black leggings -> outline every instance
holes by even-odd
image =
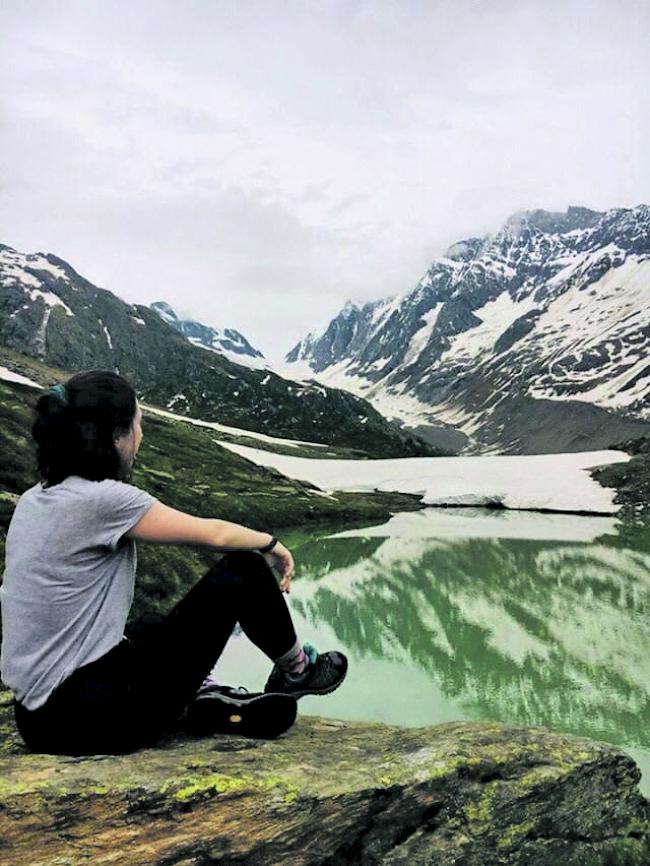
[[[77,669],[58,686],[43,706],[30,711],[16,701],[14,705],[18,730],[29,748],[36,752],[75,755],[124,753],[152,743],[178,719],[220,656],[237,621],[250,640],[271,659],[279,658],[294,646],[297,638],[286,603],[272,571],[261,554],[251,551],[236,551],[227,554],[211,568],[190,591],[146,637],[135,641],[124,640],[99,659]]]

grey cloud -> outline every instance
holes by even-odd
[[[491,231],[516,209],[584,204],[600,209],[650,200],[650,172],[645,145],[650,129],[646,100],[650,6],[640,0],[504,0],[486,5],[466,0],[286,2],[206,3],[201,0],[90,3],[80,0],[7,0],[3,7],[0,59],[4,116],[0,141],[8,168],[0,190],[0,241],[31,251],[46,248],[66,258],[85,275],[132,301],[182,300],[212,324],[236,326],[264,351],[279,356],[311,329],[322,327],[348,297],[365,300],[402,291],[417,282],[432,256],[460,237]]]

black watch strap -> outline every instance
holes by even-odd
[[[278,542],[278,540],[276,537],[272,537],[271,541],[266,545],[264,547],[258,548],[258,552],[264,553],[268,552],[273,549]]]

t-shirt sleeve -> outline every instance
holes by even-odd
[[[99,543],[108,547],[112,550],[116,550],[121,537],[132,528],[157,500],[157,498],[133,485],[115,480],[108,479],[98,483],[97,520],[97,526]]]

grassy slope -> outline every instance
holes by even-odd
[[[282,437],[272,437],[278,441],[269,442],[252,434],[248,430],[235,433],[209,428],[203,428],[210,431],[210,434],[215,441],[242,445],[279,454],[296,457],[306,457],[318,459],[368,459],[368,453],[362,450],[343,446],[335,446],[319,447],[317,443],[291,444],[293,440],[287,439],[286,444],[281,441]],[[141,408],[161,417],[167,417],[170,413],[157,407],[151,407],[145,402],[140,402]],[[183,418],[181,414],[176,418]]]
[[[143,424],[144,438],[133,470],[132,483],[148,491],[170,506],[201,516],[217,517],[288,536],[282,529],[308,525],[315,529],[326,524],[357,521],[375,523],[388,519],[390,512],[421,507],[416,497],[397,494],[337,494],[331,498],[320,495],[309,485],[286,478],[274,470],[257,466],[215,443],[215,431],[145,412]],[[18,496],[38,481],[30,435],[31,409],[37,393],[33,388],[0,380],[0,561],[4,561],[4,537]],[[138,580],[131,619],[135,623],[157,617],[179,599],[215,559],[215,551],[184,547],[139,544]],[[39,379],[44,382],[60,379],[61,373],[41,366]],[[24,374],[37,379],[31,364],[23,369]]]

